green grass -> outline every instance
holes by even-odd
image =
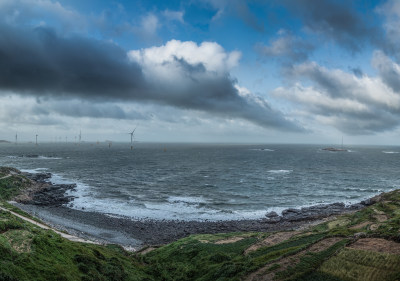
[[[338,242],[333,245],[327,249],[323,251],[315,253],[308,253],[301,257],[300,262],[294,266],[289,268],[284,271],[277,273],[277,279],[288,279],[295,280],[310,274],[316,270],[322,263],[337,252],[338,250],[343,248],[350,240],[345,239]]]
[[[294,280],[299,281],[348,281],[328,274],[316,271],[317,272],[312,272],[311,274],[300,277]]]
[[[19,194],[21,190],[22,190],[27,187],[29,183],[24,177],[17,175],[11,175],[13,176],[4,179],[0,179],[0,199],[5,200],[10,200]]]
[[[143,280],[153,280],[146,275],[142,269],[143,267],[135,257],[124,252],[118,247],[105,247],[97,245],[71,242],[50,230],[43,230],[6,212],[0,212],[0,255],[1,259],[0,266],[0,280],[14,279],[19,280]]]
[[[220,241],[222,237],[226,238],[236,236],[237,235],[194,235],[157,249],[151,252],[144,257],[144,262],[149,265],[146,272],[150,275],[159,277],[159,280],[239,280],[239,278],[247,269],[249,262],[249,258],[243,255],[244,250],[257,241],[257,238],[250,236],[234,243],[222,244],[205,243],[200,241],[207,239],[207,241]]]
[[[262,238],[263,237],[267,237],[268,235],[264,233],[248,232],[233,232],[231,233],[208,234],[199,234],[195,236],[195,239],[199,241],[206,241],[212,243],[234,237],[241,237],[245,238],[252,237],[258,237]]]
[[[285,255],[289,253],[294,253],[304,249],[310,245],[320,240],[325,237],[325,234],[311,234],[313,235],[304,236],[293,238],[276,245],[264,247],[262,247],[251,253],[248,255],[252,258],[257,258],[257,262],[267,262],[275,257],[279,257]]]
[[[4,167],[0,167],[0,181],[0,200],[12,200],[15,196],[19,195],[21,191],[31,185],[31,181],[22,175],[21,175],[19,171],[13,168]],[[2,178],[2,177],[10,175],[10,177]]]
[[[371,281],[375,280],[379,281],[384,280],[388,281],[393,280],[399,280],[400,276],[400,256],[390,254],[359,250],[349,249],[345,248],[338,255],[333,257],[324,263],[323,264],[320,269],[321,272],[347,280],[367,280]]]
[[[331,229],[340,227],[344,227],[348,225],[351,221],[347,218],[346,217],[342,217],[338,219],[327,223],[328,230],[329,229]]]

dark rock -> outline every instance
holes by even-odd
[[[66,191],[76,188],[76,184],[53,184],[47,180],[51,178],[51,173],[35,173],[37,174],[23,173],[26,177],[40,184],[41,188],[36,191],[32,196],[32,200],[24,203],[26,204],[30,204],[42,206],[61,206],[68,203],[73,200],[74,196],[65,196]]]
[[[347,207],[346,208],[350,210],[358,210],[366,206],[360,203],[355,203],[357,204],[353,204]]]
[[[24,176],[34,181],[39,182],[44,182],[52,177],[51,173],[23,173]]]
[[[343,203],[334,203],[329,205],[333,206],[331,207],[335,207],[344,208],[345,206],[345,204]]]
[[[283,216],[294,213],[298,214],[296,213],[301,213],[301,210],[292,208],[289,208],[285,210],[282,212],[282,213]]]
[[[278,216],[276,217],[271,217],[266,220],[267,223],[277,223],[282,221],[282,217]]]
[[[369,206],[375,203],[370,199],[367,199],[362,201],[359,203],[365,206]]]
[[[272,211],[264,215],[268,218],[272,218],[279,217],[279,216],[276,212]]]

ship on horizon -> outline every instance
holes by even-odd
[[[348,152],[349,150],[343,148],[343,138],[342,136],[342,141],[341,148],[330,147],[324,148],[321,150],[336,152]]]

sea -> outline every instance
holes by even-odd
[[[11,166],[27,172],[49,172],[53,174],[51,181],[55,183],[76,183],[77,187],[66,194],[76,197],[66,206],[79,210],[100,212],[112,216],[120,216],[136,219],[215,221],[220,220],[257,219],[264,217],[270,211],[280,212],[288,208],[299,208],[312,205],[339,202],[347,204],[356,203],[380,193],[400,188],[400,147],[376,146],[351,146],[347,152],[335,152],[323,150],[324,146],[320,145],[267,144],[253,145],[223,144],[175,144],[135,143],[132,150],[130,143],[86,143],[82,143],[0,144],[0,166]]]

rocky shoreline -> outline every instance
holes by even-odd
[[[256,220],[205,221],[153,220],[148,219],[134,220],[130,218],[117,217],[101,213],[72,209],[64,206],[74,198],[65,195],[66,191],[75,188],[76,184],[54,184],[50,183],[51,173],[40,173],[34,174],[24,173],[34,184],[35,188],[28,189],[22,196],[17,197],[15,205],[27,212],[60,229],[65,230],[79,236],[104,242],[121,244],[126,247],[140,248],[146,245],[160,245],[172,242],[192,234],[234,232],[253,231],[257,232],[291,230],[317,223],[324,219],[341,214],[353,212],[378,201],[380,196],[348,206],[342,203],[336,203],[325,205],[318,205],[297,209],[290,208],[283,211],[281,216],[274,212],[267,213],[264,218]]]

